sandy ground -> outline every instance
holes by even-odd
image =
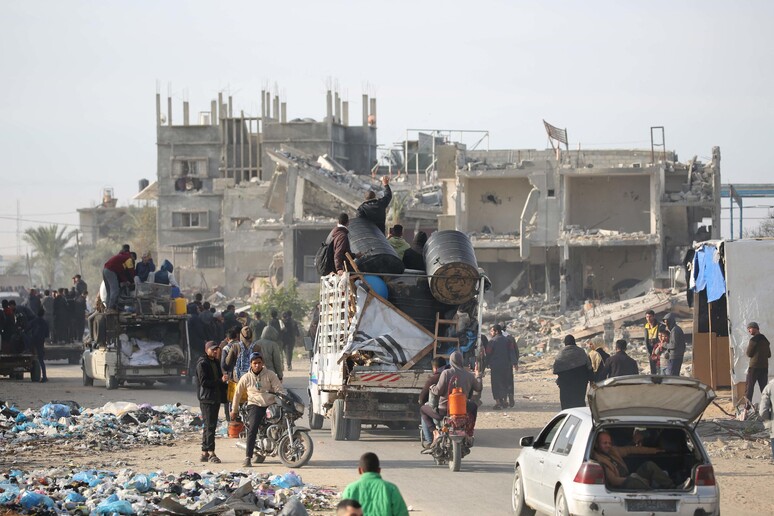
[[[774,502],[767,493],[767,488],[774,480],[774,467],[770,460],[770,449],[768,440],[751,438],[744,433],[744,426],[740,426],[715,406],[711,406],[699,427],[705,446],[710,454],[721,490],[721,509],[725,514],[746,515],[774,513]],[[0,457],[0,470],[15,468],[31,469],[64,465],[110,468],[131,467],[137,470],[163,470],[173,472],[204,469],[198,461],[200,433],[188,433],[178,438],[171,447],[146,446],[113,452],[101,452],[69,446],[48,446],[45,451],[32,447],[13,450]],[[52,365],[49,369],[50,383],[37,384],[0,378],[0,399],[15,403],[19,408],[38,407],[52,400],[74,400],[85,407],[99,407],[110,401],[129,401],[159,404],[179,402],[196,406],[195,393],[182,387],[170,388],[158,384],[151,388],[123,388],[108,392],[99,381],[92,387],[82,387],[80,366]],[[484,395],[484,409],[480,412],[477,429],[505,430],[516,439],[525,435],[534,435],[559,410],[557,389],[550,371],[550,358],[526,357],[517,378],[517,408],[504,411],[492,411],[491,395]],[[340,489],[353,480],[354,459],[351,465],[328,467],[323,464],[303,468],[300,472],[305,482]],[[238,470],[243,453],[233,439],[219,438],[216,447],[223,462],[219,469]],[[297,370],[286,375],[286,385],[304,390],[306,372]],[[333,445],[330,440],[315,438],[315,456],[326,454],[323,447]],[[730,398],[730,393],[719,392],[719,405],[730,412],[730,404],[723,396]],[[277,469],[279,474],[285,471],[275,459],[269,459],[262,467]],[[712,422],[732,428],[731,433]],[[489,391],[487,378],[485,391]],[[416,446],[414,442],[405,446]]]

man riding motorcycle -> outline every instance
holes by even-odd
[[[431,395],[438,397],[438,406],[437,411],[431,406],[426,404],[419,409],[423,422],[423,428],[433,428],[433,443],[429,446],[431,447],[439,440],[439,433],[433,420],[441,421],[447,413],[448,396],[454,388],[460,387],[467,398],[466,406],[468,417],[468,425],[467,430],[469,443],[472,445],[478,406],[470,399],[473,392],[482,392],[482,379],[476,366],[475,374],[463,367],[463,356],[461,352],[455,350],[450,357],[450,368],[443,371],[440,376],[437,384],[430,388]]]
[[[230,416],[232,421],[236,419],[239,406],[243,393],[247,392],[248,419],[247,423],[248,431],[246,445],[246,457],[243,462],[243,467],[252,467],[251,459],[254,452],[258,431],[266,416],[266,408],[275,403],[275,396],[269,392],[281,393],[285,392],[279,379],[275,373],[264,366],[263,358],[261,352],[253,352],[250,356],[250,370],[240,378],[234,393]]]

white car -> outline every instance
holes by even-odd
[[[522,449],[516,461],[512,494],[513,511],[519,516],[535,514],[536,510],[555,515],[616,515],[621,514],[718,515],[720,511],[719,492],[711,463],[691,423],[699,418],[716,394],[708,387],[693,378],[639,375],[613,378],[598,385],[589,395],[589,407],[567,409],[556,415],[536,437],[523,437],[520,442]],[[599,433],[607,432],[624,461],[626,470],[618,474],[649,471],[663,482],[659,488],[647,487],[636,489],[611,485],[601,464],[592,458]],[[641,482],[642,476],[627,480],[627,486]],[[638,453],[636,446],[646,446]]]

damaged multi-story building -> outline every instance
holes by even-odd
[[[655,285],[669,283],[669,267],[681,265],[685,253],[694,242],[720,237],[720,150],[715,146],[709,164],[694,158],[686,163],[679,162],[675,153],[650,150],[598,150],[558,153],[553,150],[512,150],[466,151],[464,146],[451,145],[438,151],[439,158],[453,155],[455,159],[439,159],[438,175],[444,190],[444,215],[440,218],[439,229],[455,228],[471,235],[479,264],[487,271],[493,285],[493,296],[497,299],[528,293],[546,293],[560,297],[563,306],[589,299],[614,298],[639,295]]]
[[[200,112],[195,124],[191,122],[188,103],[184,101],[182,120],[173,119],[172,100],[168,98],[166,112],[162,112],[161,97],[157,94],[157,182],[147,188],[156,191],[158,248],[159,256],[174,261],[183,284],[194,288],[221,287],[230,295],[246,294],[254,279],[288,271],[302,281],[314,281],[312,260],[319,242],[324,239],[338,210],[352,206],[337,201],[313,183],[298,182],[282,169],[279,174],[271,154],[288,145],[296,154],[327,157],[345,170],[368,172],[376,161],[376,99],[363,95],[362,125],[349,125],[349,103],[332,90],[326,93],[326,117],[320,121],[308,118],[287,120],[287,104],[265,90],[261,95],[261,116],[246,116],[244,112],[234,113],[232,98],[212,100],[209,111]],[[287,270],[277,255],[283,251],[291,258]],[[316,220],[303,210],[304,203],[315,207]],[[295,184],[292,189],[285,188],[290,180]]]

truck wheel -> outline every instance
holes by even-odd
[[[357,419],[346,419],[347,425],[347,440],[352,441],[356,441],[360,439],[362,425],[361,420]]]
[[[68,359],[68,364],[71,365],[75,365],[79,363],[80,361],[80,356],[69,356]]]
[[[36,359],[33,363],[30,373],[30,378],[32,382],[40,382],[41,376],[41,371],[39,362]]]
[[[338,399],[334,401],[331,411],[331,435],[335,441],[341,441],[346,440],[348,423],[343,416],[343,412],[344,400]]]
[[[85,367],[82,366],[83,385],[86,386],[93,386],[93,382],[94,382],[93,378],[89,377],[85,370]]]

